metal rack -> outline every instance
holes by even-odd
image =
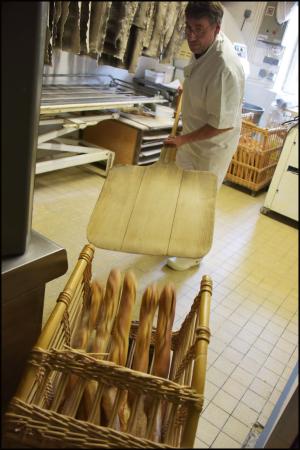
[[[109,75],[84,75],[56,74],[43,76],[50,78],[51,84],[47,83],[42,86],[40,113],[40,127],[55,126],[54,130],[48,131],[39,135],[38,140],[38,149],[46,152],[51,157],[46,160],[37,162],[36,167],[36,174],[47,172],[73,166],[92,163],[99,161],[106,161],[106,169],[97,168],[100,174],[106,176],[114,161],[114,152],[99,146],[87,144],[77,139],[72,141],[63,137],[66,135],[111,118],[118,118],[121,110],[144,104],[163,103],[167,100],[157,92],[150,95],[148,90],[123,80],[117,79]],[[60,83],[52,84],[53,80],[64,77],[68,79],[68,84]],[[52,157],[53,151],[65,153],[64,157]],[[92,115],[86,115],[89,110]],[[95,114],[96,110],[100,114]]]

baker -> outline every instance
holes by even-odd
[[[244,93],[245,76],[243,68],[231,42],[220,29],[223,15],[223,8],[220,2],[190,1],[185,9],[186,23],[186,36],[189,47],[193,54],[189,63],[184,70],[183,96],[182,107],[182,119],[183,125],[182,134],[177,136],[170,136],[163,142],[167,145],[173,145],[177,147],[176,158],[176,164],[183,169],[207,171],[213,172],[217,176],[219,189],[224,179],[232,157],[236,150],[240,136],[242,105]],[[175,270],[184,270],[199,264],[201,259],[181,258],[172,257],[168,259],[167,265]]]

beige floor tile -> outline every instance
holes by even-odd
[[[265,353],[265,355],[269,355],[273,348],[273,345],[260,337],[258,337],[258,339],[254,342],[253,347]]]
[[[263,364],[250,357],[246,355],[239,364],[239,368],[240,367],[248,372],[252,373],[255,376],[260,369],[262,365]]]
[[[199,420],[197,429],[196,433],[196,437],[201,440],[207,445],[210,446],[215,439],[218,434],[219,434],[220,430],[220,429],[207,420],[202,416],[201,416]]]
[[[257,313],[256,313],[252,316],[251,317],[251,322],[264,328],[269,321],[269,319],[265,317],[264,317]]]
[[[277,382],[276,386],[276,390],[277,389],[281,391],[284,389],[287,383],[287,380],[285,378],[281,377],[280,377]]]
[[[257,335],[253,333],[247,329],[247,331],[243,326],[243,329],[238,333],[237,337],[247,342],[252,345],[255,341],[257,337]]]
[[[231,376],[230,375],[236,367],[236,365],[237,364],[233,363],[226,358],[221,355],[217,359],[212,366],[216,369],[223,372],[229,376]]]
[[[209,448],[209,445],[208,445],[200,439],[199,440],[196,436],[194,443],[194,447],[192,447],[198,449],[205,448]]]
[[[212,402],[211,402],[202,414],[202,417],[209,421],[212,424],[216,427],[220,429],[222,428],[228,419],[229,418],[229,414],[222,409],[217,406]]]
[[[278,308],[276,312],[276,315],[278,315],[283,318],[286,319],[290,320],[293,316],[293,311],[290,311],[285,308],[281,306],[281,307]]]
[[[274,403],[272,404],[276,404],[276,403],[278,400],[282,392],[279,390],[275,388],[272,392],[272,393],[269,398],[269,402]]]
[[[235,324],[240,326],[241,327],[242,327],[248,322],[248,318],[237,313],[238,312],[233,312],[230,316],[230,318],[231,322],[235,323]]]
[[[237,381],[242,384],[242,385],[247,387],[250,385],[254,378],[254,374],[238,366],[232,373],[231,376],[231,378]]]
[[[265,363],[266,359],[266,354],[262,351],[258,349],[255,348],[254,345],[253,345],[247,354],[247,357],[251,358],[261,365],[261,366]]]
[[[241,401],[240,401],[235,409],[232,414],[232,416],[239,420],[244,424],[250,428],[251,428],[254,423],[256,422],[258,415],[257,411],[254,410],[247,405]]]
[[[212,365],[217,358],[218,358],[219,354],[213,350],[209,347],[208,347],[207,364],[208,367]]]
[[[279,375],[281,375],[283,372],[285,367],[284,363],[281,362],[277,359],[273,358],[272,353],[271,353],[269,357],[266,360],[264,364],[264,367],[274,372]]]
[[[267,402],[261,412],[259,416],[259,422],[264,426],[265,426],[274,409],[275,405],[274,403],[268,402]]]
[[[238,364],[241,360],[243,358],[244,354],[238,351],[230,346],[229,346],[224,350],[223,355],[223,356],[231,362],[235,364]]]
[[[275,345],[277,342],[279,338],[279,336],[268,330],[264,329],[261,333],[259,337],[265,340],[273,345]]]
[[[229,439],[234,439],[232,432],[236,419],[249,427],[258,419],[258,412],[252,409],[242,401],[235,407],[230,421],[228,413],[212,404],[221,387],[226,394],[238,400],[246,395],[245,391],[250,385],[254,395],[267,396],[264,386],[276,387],[269,397],[273,402],[285,386],[289,372],[298,360],[298,243],[298,230],[260,214],[259,210],[264,201],[265,193],[254,198],[236,189],[223,185],[218,193],[213,246],[198,269],[185,272],[172,271],[165,266],[166,257],[127,254],[106,250],[96,249],[94,263],[94,275],[104,280],[113,266],[124,270],[132,269],[136,274],[139,284],[138,296],[142,295],[143,290],[148,283],[157,282],[161,286],[168,281],[174,282],[178,294],[174,329],[178,329],[185,317],[199,288],[202,275],[209,274],[213,279],[213,295],[211,307],[211,340],[209,345],[206,396],[207,404],[203,413],[210,413],[206,419],[220,431],[227,421],[226,430],[218,434],[210,445],[225,449]],[[43,324],[52,310],[59,292],[64,288],[81,250],[86,243],[86,230],[89,219],[105,179],[90,172],[83,167],[75,167],[37,176],[35,182],[33,217],[33,228],[45,236],[66,248],[69,266],[68,273],[46,284]],[[262,420],[266,420],[271,411],[267,404],[260,413]],[[198,448],[208,447],[205,441],[197,437]],[[217,424],[212,423],[213,412],[217,414]],[[264,356],[266,365],[260,365]]]
[[[231,347],[243,354],[245,355],[248,351],[250,349],[251,345],[250,343],[245,341],[242,339],[236,337],[231,341],[230,346]]]
[[[297,334],[293,332],[289,332],[287,329],[282,333],[281,338],[292,344],[296,345],[298,342],[298,334]]]
[[[287,326],[286,329],[286,331],[297,334],[299,331],[298,325],[298,321],[297,319],[297,323],[290,322]],[[295,318],[299,319],[298,318],[298,315],[296,313]]]
[[[255,378],[251,384],[250,386],[250,390],[267,400],[271,395],[272,391],[273,391],[274,387],[263,381],[258,378]]]
[[[275,386],[278,381],[280,377],[279,375],[272,371],[264,367],[262,367],[258,372],[256,376],[260,379],[266,382],[272,386]]]
[[[285,328],[284,326],[276,324],[271,320],[265,327],[264,329],[267,331],[269,331],[274,334],[278,336],[281,336]]]
[[[261,412],[266,402],[266,399],[260,395],[256,394],[256,393],[249,389],[248,389],[242,398],[242,401],[246,404],[252,409],[259,413]]]
[[[235,398],[239,400],[240,400],[246,391],[247,390],[247,386],[245,386],[233,378],[229,377],[222,387],[222,390],[233,396]]]
[[[254,323],[251,315],[251,317],[248,322],[243,328],[244,331],[248,331],[257,336],[259,336],[264,328],[264,326]]]
[[[238,402],[238,399],[224,391],[222,387],[214,397],[213,400],[213,404],[214,404],[230,414],[232,413]]]
[[[218,306],[217,310],[219,315],[220,314],[224,318],[230,317],[232,314],[232,309],[228,308],[229,307],[224,306],[223,301],[222,304]]]
[[[292,371],[292,368],[288,366],[284,369],[284,370],[281,375],[281,377],[286,379],[287,381],[290,376]]]
[[[211,342],[210,340],[209,348],[215,351],[216,353],[221,354],[227,346],[227,344],[221,339],[220,339],[212,333]]]
[[[240,448],[240,443],[228,436],[226,433],[220,432],[219,434],[211,446],[211,448],[229,448],[227,449],[236,448]]]
[[[207,376],[205,383],[204,395],[206,400],[210,402],[219,390],[220,388],[208,380],[208,378]]]
[[[270,356],[280,361],[284,364],[286,364],[289,360],[293,350],[293,348],[292,348],[289,350],[285,350],[278,347],[278,345],[276,345],[270,354]]]
[[[244,442],[250,431],[250,428],[238,420],[233,417],[230,417],[224,426],[222,430],[222,432],[224,432],[233,439],[241,444]]]
[[[228,374],[227,374],[221,370],[220,370],[213,365],[207,370],[207,374],[206,378],[212,383],[220,388],[221,387],[222,387],[228,377]]]

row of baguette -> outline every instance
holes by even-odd
[[[97,354],[97,359],[105,359],[122,366],[126,365],[129,346],[129,337],[133,312],[137,294],[137,282],[132,271],[125,272],[123,280],[119,269],[111,269],[106,285],[94,279],[90,282],[91,294],[89,299],[83,307],[78,321],[71,338],[71,347],[88,353]],[[167,283],[160,292],[154,282],[144,290],[140,308],[139,321],[132,363],[130,368],[136,371],[149,372],[149,354],[154,315],[158,309],[153,360],[151,366],[151,375],[167,378],[169,373],[171,354],[171,346],[172,328],[175,314],[176,294],[173,284]],[[111,386],[105,386],[99,406],[93,405],[98,383],[94,381],[89,381],[83,392],[76,415],[80,420],[88,420],[103,426],[111,425],[119,431],[127,431],[131,412],[135,397],[131,391],[122,391],[117,414],[113,424],[110,421],[118,388]],[[147,423],[147,412],[151,400],[146,397],[138,402],[137,420],[134,425],[130,424],[130,432],[135,435],[143,437],[146,431]],[[59,409],[62,414],[69,415],[72,403],[72,396],[80,381],[76,375],[70,375],[64,397]],[[161,437],[162,418],[165,411],[163,404],[159,409],[151,438],[156,441],[160,441]]]

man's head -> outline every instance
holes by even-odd
[[[186,21],[186,37],[190,50],[195,54],[201,54],[207,50],[214,41],[216,36],[219,32],[223,15],[223,8],[220,2],[190,1],[187,6],[185,11]]]

